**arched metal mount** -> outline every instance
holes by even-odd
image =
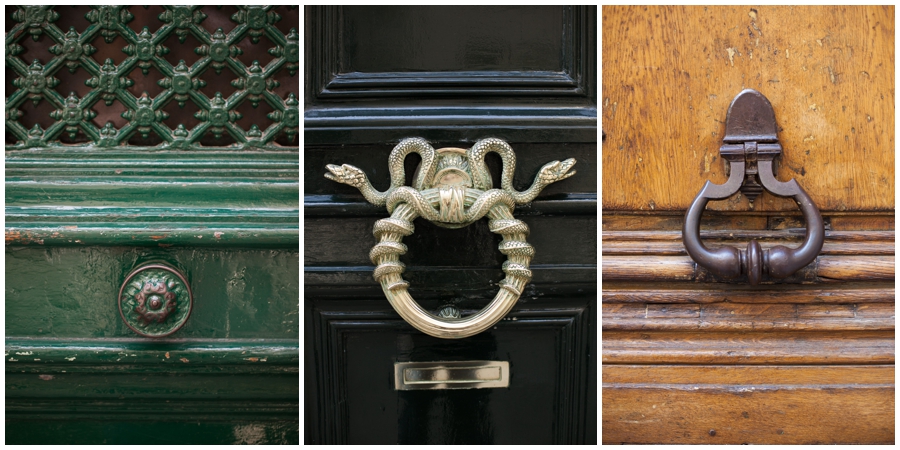
[[[764,273],[776,278],[785,278],[813,261],[821,250],[824,240],[824,222],[813,201],[794,179],[787,182],[780,182],[775,178],[773,164],[774,158],[781,154],[782,148],[777,141],[775,116],[770,102],[760,93],[751,89],[746,89],[737,95],[730,105],[726,121],[726,133],[720,153],[730,166],[729,178],[725,184],[719,185],[707,181],[687,211],[683,231],[683,241],[688,254],[699,264],[718,276],[729,278],[747,275],[750,285],[758,285]],[[726,199],[740,190],[752,202],[764,189],[775,195],[794,198],[801,210],[807,223],[805,239],[800,247],[793,249],[782,246],[776,246],[770,249],[762,249],[756,240],[752,240],[745,251],[730,247],[708,249],[699,238],[699,226],[702,214],[709,200]]]

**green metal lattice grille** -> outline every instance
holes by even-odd
[[[200,6],[166,6],[158,18],[162,24],[154,33],[145,26],[139,33],[128,26],[141,6],[92,6],[84,16],[90,24],[80,33],[72,26],[66,32],[54,24],[61,16],[54,6],[19,6],[11,16],[16,24],[7,30],[6,41],[7,77],[15,77],[7,88],[6,111],[7,149],[63,146],[78,136],[82,147],[125,147],[133,136],[157,136],[158,148],[187,150],[205,148],[200,141],[206,135],[227,139],[232,148],[284,149],[283,143],[296,148],[300,114],[297,83],[282,97],[273,92],[280,85],[275,76],[281,70],[296,75],[299,59],[299,36],[295,27],[286,34],[274,25],[283,17],[271,6],[240,6],[230,18],[236,25],[226,34],[221,27],[209,32],[202,24],[207,17]],[[263,66],[255,59],[247,66],[237,56],[244,54],[239,44],[248,38],[255,43],[264,36],[275,45],[267,50],[274,58]],[[165,58],[170,51],[164,44],[173,33],[182,45],[190,35],[201,44],[192,50],[201,57],[191,64]],[[145,75],[154,67],[163,77],[155,82],[163,90],[153,97],[146,90],[137,96],[128,89],[135,84],[129,75],[137,69]],[[30,101],[36,106],[41,101],[50,102],[52,123],[43,127],[38,122],[29,127],[22,123],[22,106]],[[230,83],[236,90],[229,95],[217,91],[210,95],[202,90],[207,84],[203,77],[211,70],[218,74],[228,70],[236,76]],[[49,61],[43,64],[38,58],[27,62],[20,57],[27,51],[21,43],[30,36],[35,43],[44,35],[51,40]],[[256,109],[262,102],[269,106],[268,123],[243,128],[237,123],[243,115],[237,109],[246,104]],[[95,107],[117,101],[125,106],[120,115],[127,121],[119,128],[111,120],[99,127],[92,119],[98,116]],[[188,101],[196,105],[196,124],[163,123],[170,115],[163,109],[173,102],[182,109]],[[99,62],[91,57],[98,49],[92,44],[111,45],[118,36],[125,40],[119,65],[111,57]],[[74,74],[81,67],[88,78],[77,80],[91,89],[81,97],[56,77],[63,68]]]

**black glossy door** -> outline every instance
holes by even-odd
[[[597,172],[596,167],[596,7],[310,7],[306,8],[306,80],[304,178],[305,443],[358,443],[499,443],[596,443]],[[515,215],[532,229],[528,239],[537,252],[531,266],[534,275],[511,314],[486,332],[465,339],[445,340],[425,335],[404,322],[391,307],[373,276],[368,254],[375,242],[371,227],[388,212],[366,202],[356,189],[324,179],[325,164],[353,164],[366,172],[375,188],[383,189],[389,185],[388,154],[400,139],[415,136],[426,138],[434,147],[468,147],[481,138],[497,137],[509,142],[517,154],[515,189],[528,188],[542,164],[571,157],[577,159],[575,176],[547,187],[533,203],[515,209]],[[418,218],[414,234],[404,239],[409,251],[402,257],[412,296],[429,312],[451,304],[465,315],[481,310],[495,295],[505,257],[497,249],[501,237],[489,231],[486,219],[461,229],[444,229]],[[464,360],[509,361],[510,387],[461,390],[397,391],[394,387],[394,363]],[[500,158],[490,154],[486,160],[495,181],[500,179]],[[407,179],[411,178],[419,159],[415,154],[406,160]]]

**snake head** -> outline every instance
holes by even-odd
[[[330,164],[325,167],[331,172],[325,174],[325,177],[333,181],[350,185],[359,189],[363,187],[366,183],[366,175],[362,170],[352,165],[344,164],[341,166]]]
[[[568,178],[576,173],[574,170],[570,172],[569,171],[575,164],[577,160],[570,158],[563,161],[553,161],[544,165],[539,171],[538,178],[542,184],[547,185]]]

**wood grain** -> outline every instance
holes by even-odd
[[[893,366],[866,366],[785,367],[633,366],[606,366],[603,375],[603,444],[630,443],[714,444],[787,444],[894,443],[894,410],[895,404]]]
[[[799,211],[782,211],[776,212],[754,211],[731,211],[725,212],[708,210],[704,214],[700,226],[700,230],[775,230],[795,228],[805,230],[805,222]],[[631,211],[611,210],[607,208],[602,213],[603,230],[610,231],[660,230],[680,231],[683,227],[684,219],[684,211]],[[826,230],[837,231],[893,231],[895,227],[895,219],[893,213],[886,214],[882,212],[850,212],[820,211],[825,222]]]
[[[696,289],[686,288],[674,289],[669,286],[660,285],[655,287],[642,284],[635,287],[619,287],[604,289],[602,293],[602,302],[607,303],[652,303],[657,304],[680,303],[780,303],[803,304],[847,304],[870,303],[895,303],[895,288],[877,285],[851,288],[844,287],[838,288],[834,287],[809,289],[771,289],[767,288],[757,289],[739,285],[729,289],[722,289],[717,286],[703,286],[707,289]]]
[[[820,7],[604,6],[602,13],[602,126],[604,137],[602,160],[602,206],[609,210],[685,210],[706,180],[722,184],[726,178],[719,154],[727,109],[734,96],[745,88],[757,89],[772,102],[779,126],[778,136],[784,150],[777,176],[781,180],[797,179],[822,211],[892,210],[894,206],[894,11],[892,6],[852,7]],[[794,202],[765,193],[754,203],[757,211],[796,211]],[[748,210],[748,201],[737,197],[710,203],[708,210]]]
[[[741,304],[719,303],[707,304],[676,304],[602,303],[603,330],[686,330],[695,331],[718,330],[894,330],[894,305],[890,303],[875,303],[860,305],[772,304],[749,303]]]
[[[722,365],[745,364],[781,365],[802,364],[893,364],[895,359],[893,331],[786,331],[782,330],[728,331],[653,331],[641,330],[637,331],[603,331],[603,357],[604,371],[608,364],[717,364]]]
[[[662,256],[642,257],[620,256],[603,256],[602,261],[602,271],[601,277],[604,282],[609,281],[689,281],[695,279],[695,262],[688,256]]]
[[[870,385],[890,384],[895,382],[895,367],[891,365],[829,365],[815,366],[793,365],[742,365],[728,366],[706,365],[621,365],[613,364],[607,366],[602,375],[602,382],[606,384],[642,384],[650,380],[658,384],[682,384],[687,381],[697,384],[742,385],[777,385],[786,386],[809,385]]]
[[[894,280],[895,261],[893,256],[848,256],[844,257],[832,256],[823,256],[818,259],[817,275],[824,279],[839,281],[884,280]]]
[[[605,243],[602,248],[603,255],[688,255],[682,242],[671,242],[652,243],[644,240],[636,239],[632,241],[616,241]],[[830,240],[826,240],[821,250],[820,255],[894,255],[894,241],[843,242]],[[704,243],[711,248],[728,245],[741,249],[746,249],[750,240],[737,240],[731,241],[703,239]],[[796,247],[800,245],[801,239],[779,240],[758,241],[765,248],[777,245]]]
[[[602,260],[602,278],[603,282],[622,281],[709,281],[734,282],[734,280],[715,279],[704,269],[696,265],[689,256],[637,256],[604,256]],[[806,282],[865,281],[890,281],[894,279],[894,257],[874,255],[824,255],[817,258],[818,260],[786,279],[791,282],[801,281]],[[770,284],[776,281],[764,277],[761,284]]]

